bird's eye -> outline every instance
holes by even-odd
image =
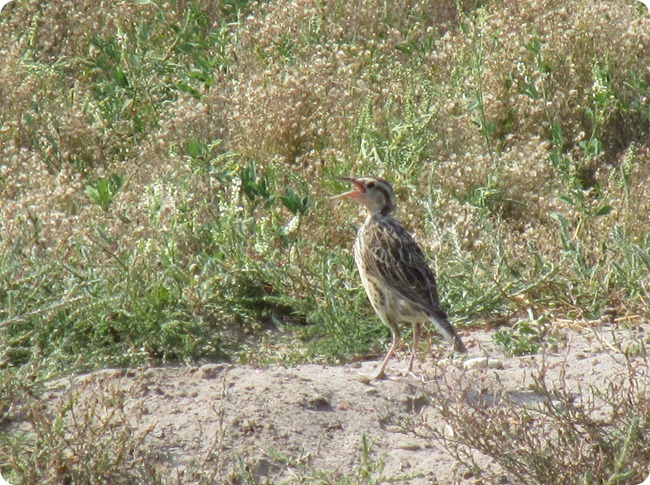
[[[375,183],[371,181],[366,184],[366,188],[369,189],[371,189],[375,187]]]

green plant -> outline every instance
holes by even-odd
[[[545,331],[538,321],[524,321],[520,320],[511,327],[507,329],[503,329],[499,330],[494,334],[493,339],[506,355],[511,356],[519,356],[523,355],[536,354],[539,350],[541,346]]]
[[[345,478],[341,483],[349,483],[350,485],[363,484],[377,484],[381,483],[386,479],[383,475],[384,462],[373,455],[373,444],[364,433],[361,438],[361,455],[353,477],[348,478],[346,482]]]
[[[122,178],[118,175],[114,173],[110,177],[106,178],[101,177],[88,183],[86,187],[85,192],[91,200],[101,208],[103,212],[107,212],[114,198],[117,194],[122,186]]]
[[[293,188],[289,187],[284,189],[284,195],[280,196],[280,200],[285,207],[293,214],[296,216],[304,216],[307,212],[309,205],[309,195],[302,196],[296,192]]]
[[[483,35],[484,28],[489,14],[486,9],[480,8],[469,14],[461,13],[460,28],[462,33],[470,38],[470,54],[469,61],[472,90],[469,97],[468,111],[473,114],[471,121],[479,131],[491,159],[496,160],[495,148],[493,142],[495,131],[495,123],[487,116],[484,79],[485,64],[484,57],[487,50],[493,48],[497,45],[496,40]],[[463,12],[459,1],[457,3],[457,11]]]

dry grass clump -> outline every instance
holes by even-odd
[[[125,391],[103,383],[89,380],[76,388],[66,392],[54,393],[48,400],[47,393],[40,391],[27,393],[17,406],[7,414],[3,413],[2,443],[0,447],[4,471],[4,478],[14,483],[37,483],[50,484],[73,483],[161,483],[163,474],[157,457],[149,452],[143,444],[151,429],[138,429],[136,422],[140,418],[124,409],[128,398]],[[5,439],[12,427],[19,428],[13,430],[13,440]],[[18,414],[20,424],[10,422]]]
[[[164,71],[163,62],[177,59],[177,53],[172,51],[174,38],[165,47],[153,44],[160,32],[144,32],[142,20],[134,23],[130,20],[158,16],[161,20],[158,28],[163,31],[169,26],[161,21],[184,16],[169,5],[165,6],[168,19],[164,19],[154,5],[122,4],[101,5],[91,2],[57,2],[41,4],[34,2],[10,9],[11,14],[3,25],[1,44],[12,47],[3,68],[3,128],[6,143],[2,143],[3,167],[3,197],[10,201],[3,214],[5,241],[17,241],[16,235],[30,230],[21,227],[32,223],[36,246],[56,247],[58,255],[68,253],[70,241],[85,235],[97,212],[83,192],[88,181],[116,172],[127,178],[142,168],[134,144],[143,138],[142,130],[158,123],[147,110],[152,104],[169,100],[170,96],[164,84],[159,86],[138,76],[151,76],[153,70]],[[160,178],[157,167],[165,158],[159,155],[157,160],[146,160],[147,170],[154,173],[145,183]],[[120,229],[121,236],[130,233],[131,227]],[[163,59],[166,49],[170,59]],[[140,52],[145,47],[151,51]]]
[[[473,13],[463,20],[463,30],[451,32],[432,55],[437,77],[441,84],[455,90],[449,99],[467,102],[475,107],[460,118],[466,125],[479,122],[488,125],[496,146],[513,145],[522,134],[528,140],[532,134],[552,141],[551,123],[560,123],[562,131],[562,148],[570,151],[595,129],[597,137],[608,146],[618,143],[618,138],[636,139],[647,130],[648,124],[642,110],[636,113],[627,111],[628,100],[639,93],[629,86],[630,76],[646,76],[648,35],[644,22],[632,5],[613,8],[607,3],[580,2],[569,5],[562,2],[546,1],[501,5],[497,8]],[[457,105],[452,105],[445,111],[445,118],[456,120]],[[646,59],[645,63],[636,64],[639,58]],[[545,159],[528,162],[546,163]],[[510,21],[514,18],[518,19],[516,25]],[[619,130],[628,130],[623,136]],[[480,129],[475,136],[482,136]]]
[[[230,130],[237,151],[261,160],[277,157],[291,166],[308,153],[335,146],[339,149],[349,147],[350,127],[355,123],[354,118],[369,102],[380,111],[388,99],[401,95],[395,89],[400,81],[393,79],[396,69],[409,62],[412,51],[432,44],[456,16],[455,2],[436,3],[435,7],[425,2],[414,1],[400,4],[393,2],[281,2],[272,5],[260,4],[253,9],[240,34],[235,52],[240,61],[232,70],[233,77],[225,94],[231,101],[228,114]],[[310,160],[311,164],[318,161],[317,157]]]
[[[562,126],[567,146],[582,132],[589,133],[599,121],[588,116],[588,110],[597,103],[596,98],[603,94],[608,96],[602,113],[593,113],[606,119],[606,124],[600,123],[598,135],[607,143],[641,135],[648,126],[641,113],[627,113],[624,108],[629,98],[639,94],[629,84],[631,75],[646,78],[649,40],[644,20],[633,4],[614,6],[607,2],[574,2],[570,4],[561,1],[549,0],[538,2],[517,2],[471,13],[464,19],[463,30],[451,32],[432,55],[441,82],[458,88],[470,98],[479,91],[484,100],[485,117],[493,123],[495,132],[506,143],[519,134],[549,136],[549,123],[556,119]]]
[[[437,147],[441,151],[440,178],[455,190],[466,192],[486,185],[490,173],[496,178],[505,198],[521,201],[524,219],[537,221],[545,214],[561,210],[557,198],[567,191],[567,180],[558,169],[584,189],[608,190],[609,178],[619,163],[621,152],[633,141],[643,142],[648,131],[647,100],[638,90],[638,79],[647,78],[648,34],[644,22],[632,5],[613,8],[609,3],[580,2],[569,5],[562,2],[546,1],[511,4],[474,12],[461,19],[462,29],[449,32],[431,56],[435,76],[451,102],[442,106],[439,115],[440,142]],[[553,161],[555,151],[566,155],[565,166]],[[643,174],[634,182],[636,190],[644,191]],[[536,136],[541,141],[530,150]]]
[[[504,473],[519,483],[640,483],[647,478],[649,456],[647,438],[650,429],[648,389],[648,358],[642,346],[621,351],[619,358],[626,360],[627,369],[597,385],[585,386],[570,380],[563,371],[558,381],[548,377],[544,362],[540,366],[530,390],[501,391],[466,382],[466,392],[461,396],[450,395],[444,383],[435,402],[448,424],[448,429],[429,429],[436,440],[478,479],[484,471],[476,463],[477,453],[489,457],[502,468],[496,475]],[[488,475],[482,478],[489,480],[495,478]]]

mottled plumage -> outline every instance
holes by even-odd
[[[397,220],[391,215],[395,208],[395,197],[391,185],[383,179],[370,176],[344,179],[354,184],[357,189],[337,196],[357,200],[366,206],[369,214],[358,232],[354,247],[355,259],[363,285],[373,307],[383,323],[390,328],[393,339],[392,345],[380,367],[377,378],[383,376],[388,362],[398,346],[400,333],[399,322],[410,322],[413,327],[413,351],[407,368],[411,371],[418,347],[421,325],[431,321],[440,334],[452,345],[454,350],[462,353],[466,352],[465,346],[448,320],[446,313],[440,308],[434,273],[428,266],[424,255],[412,236],[404,230]]]

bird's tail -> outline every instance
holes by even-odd
[[[441,310],[439,314],[431,315],[430,320],[434,325],[437,330],[452,346],[454,351],[460,353],[467,353],[467,349],[459,336],[449,321],[446,314]]]

